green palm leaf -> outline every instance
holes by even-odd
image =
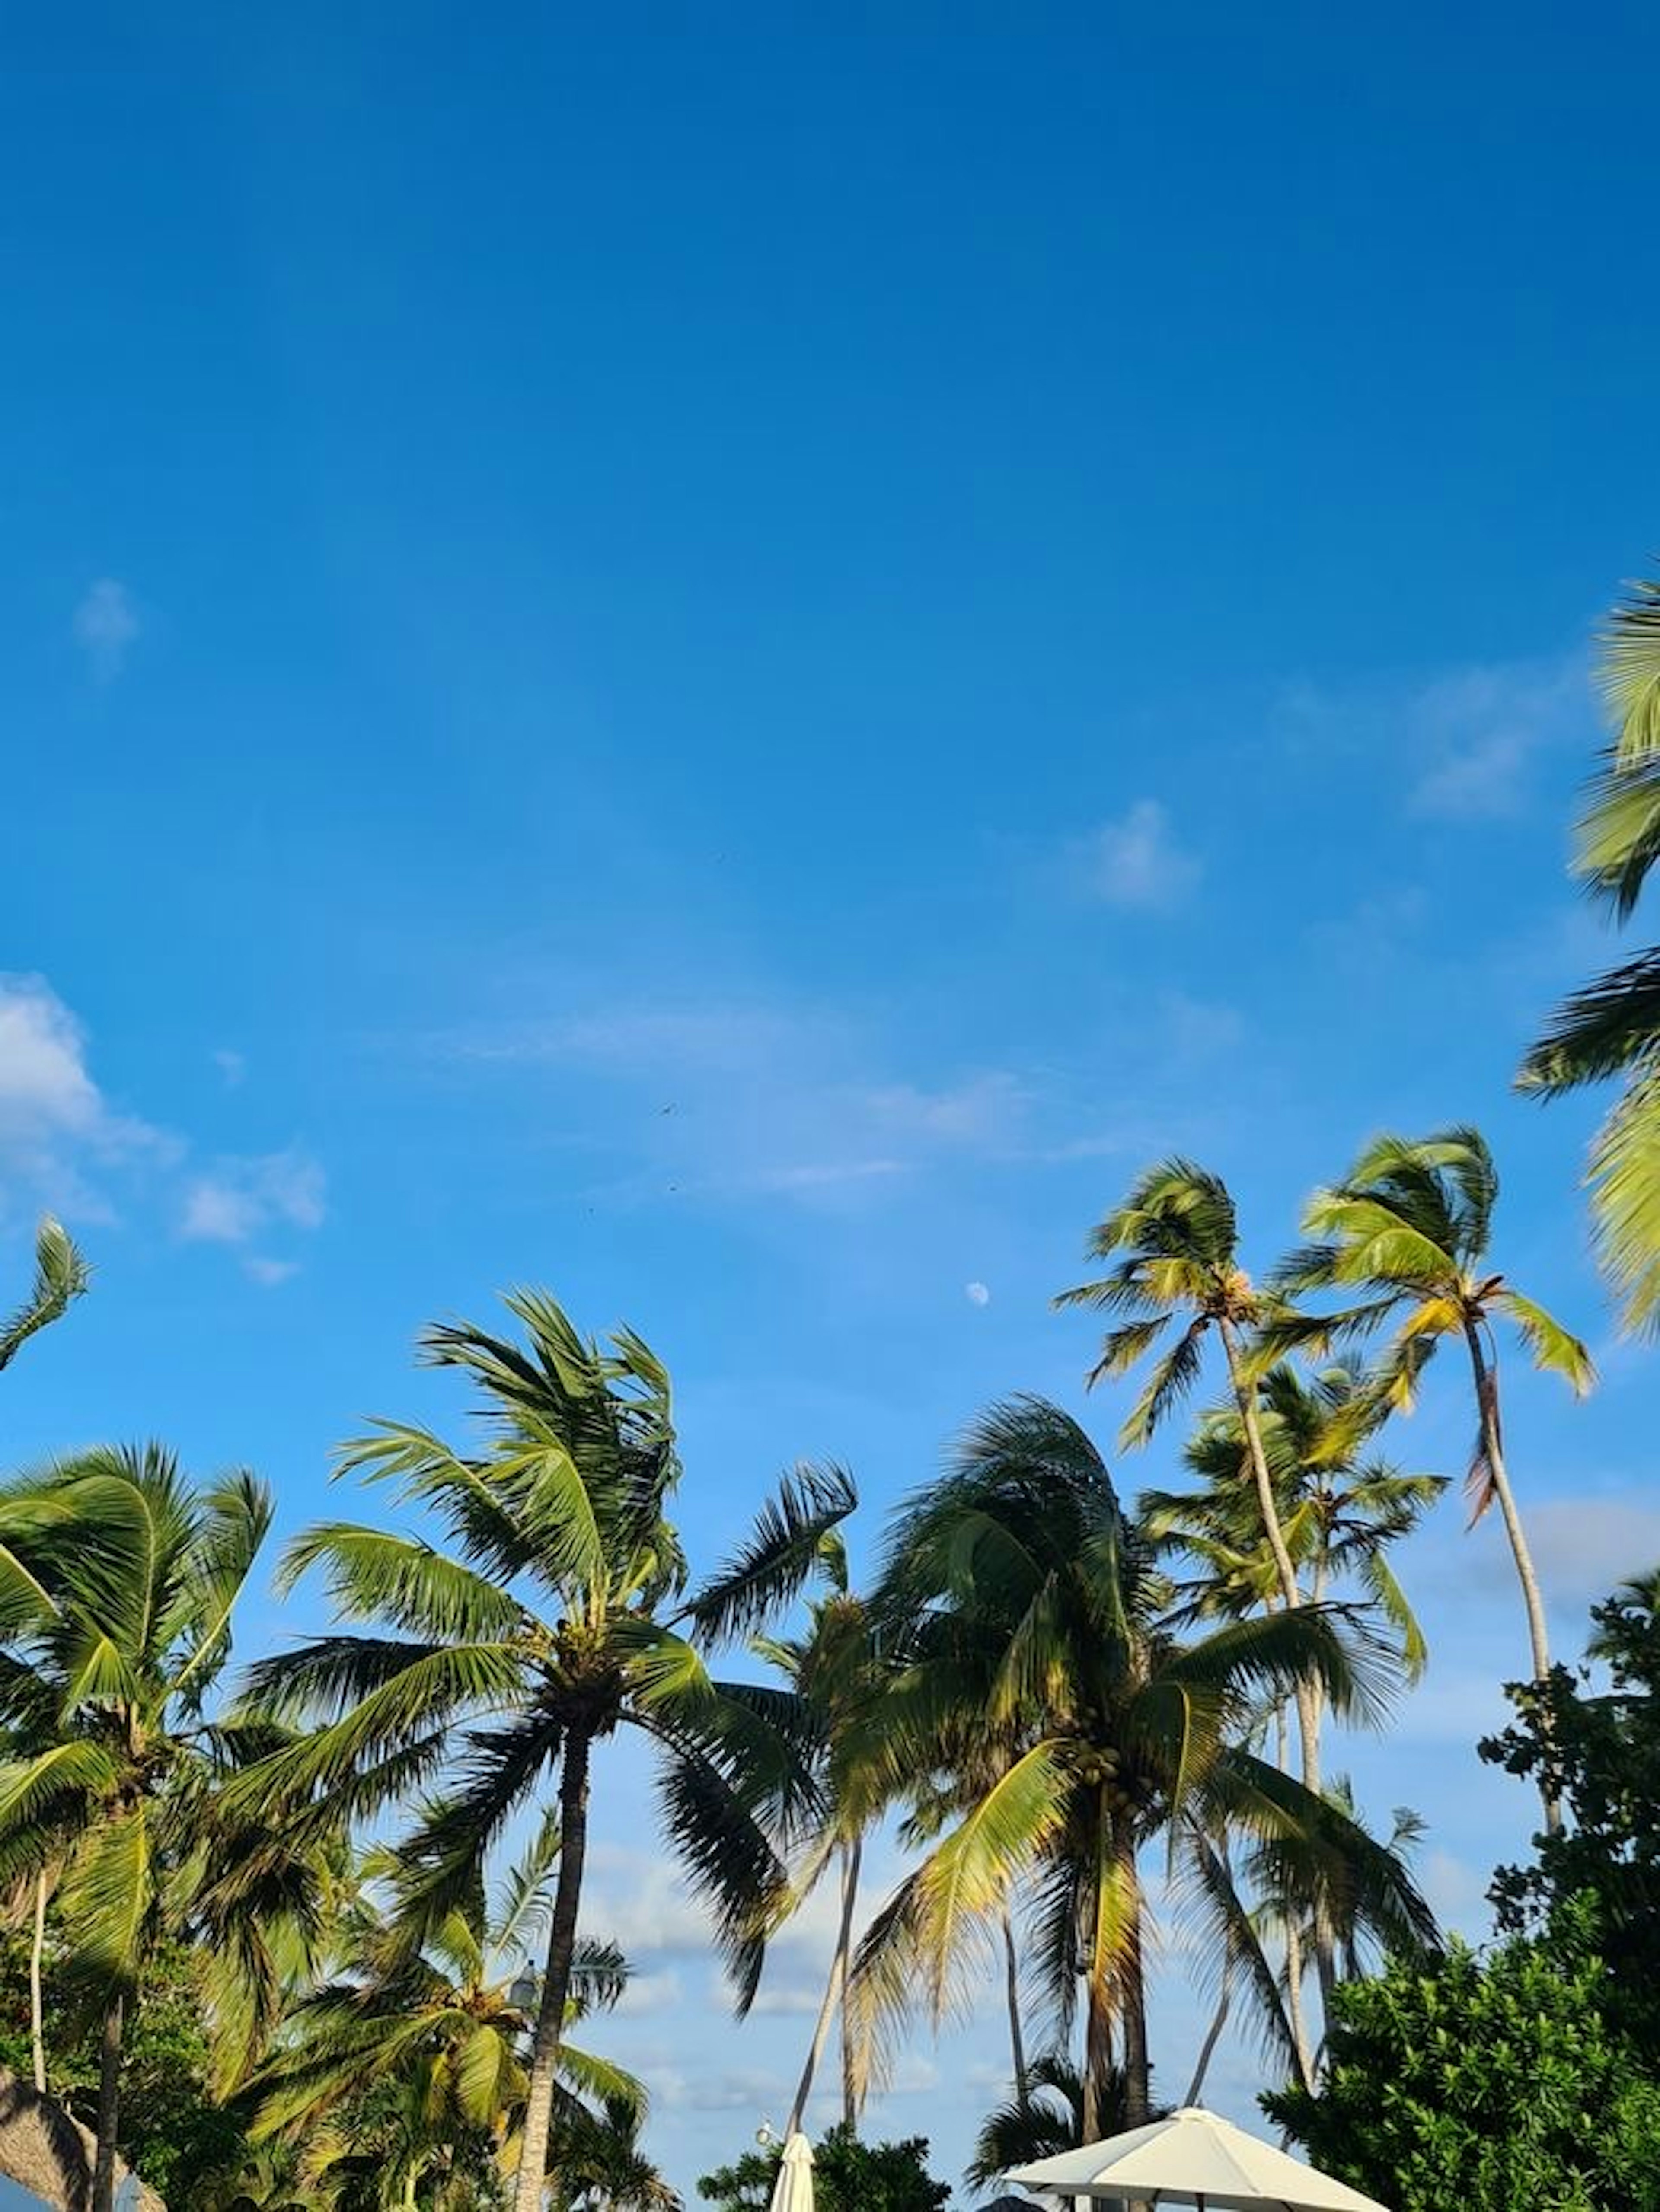
[[[48,1215],[40,1220],[36,1236],[34,1278],[25,1302],[0,1324],[0,1370],[6,1367],[27,1340],[61,1317],[74,1300],[85,1293],[90,1283],[90,1272],[83,1257],[61,1225]]]

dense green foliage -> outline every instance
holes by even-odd
[[[1521,1775],[1548,1773],[1570,1815],[1563,1832],[1537,1838],[1530,1863],[1501,1870],[1493,1887],[1501,1926],[1511,1932],[1550,1932],[1558,1917],[1586,1905],[1593,1910],[1605,1964],[1602,2008],[1631,2037],[1648,2063],[1660,2075],[1660,1571],[1627,1584],[1594,1611],[1590,1655],[1606,1681],[1556,1668],[1547,1684],[1511,1689],[1518,1717],[1511,1727],[1482,1747],[1484,1756]]]
[[[890,2142],[864,2143],[845,2124],[831,2130],[815,2148],[813,2170],[816,2212],[940,2212],[951,2196],[948,2185],[933,2179],[927,2168],[928,2142],[920,2137]],[[733,2164],[698,2180],[698,2193],[720,2212],[765,2212],[778,2170],[781,2151],[778,2148],[747,2152]]]
[[[1512,1939],[1485,1959],[1459,1944],[1433,1969],[1400,1962],[1376,1979],[1341,1987],[1335,2000],[1324,2081],[1317,2093],[1294,2087],[1263,2100],[1321,2166],[1403,2212],[1515,2212],[1523,2206],[1560,2212],[1651,2212],[1660,2204],[1660,2082],[1600,2009],[1604,1975],[1589,1914],[1557,1923],[1548,1941]]]
[[[241,2115],[216,2099],[212,2047],[192,1953],[172,1943],[147,1960],[125,2043],[121,2140],[125,2155],[169,2203],[189,2206],[200,2201],[212,2178],[240,2164],[247,2140]],[[48,2073],[52,2089],[88,2128],[95,2124],[100,2066],[97,2037],[89,2026],[74,2034],[72,1994],[61,1958],[53,1952],[46,1968]],[[26,1930],[0,1929],[0,2064],[27,2080],[32,2063],[27,1989],[29,1936]]]
[[[1458,1946],[1435,1968],[1398,1962],[1380,1977],[1338,1992],[1324,2077],[1317,2093],[1292,2088],[1265,2102],[1320,2163],[1406,2212],[1456,2203],[1485,2212],[1524,2204],[1573,2208],[1572,2212],[1640,2212],[1660,2204],[1660,1575],[1626,1587],[1595,1611],[1590,1656],[1607,1680],[1556,1667],[1546,1682],[1512,1686],[1517,1720],[1482,1752],[1517,1775],[1547,1782],[1566,1818],[1538,1837],[1530,1862],[1499,1871],[1493,1891],[1504,1939],[1486,1956]]]

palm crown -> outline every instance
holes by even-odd
[[[1335,1864],[1353,1840],[1338,1813],[1240,1745],[1256,1709],[1313,1679],[1342,1711],[1375,1711],[1381,1686],[1375,1662],[1343,1640],[1329,1617],[1310,1609],[1229,1623],[1184,1644],[1163,1623],[1166,1583],[1122,1510],[1104,1463],[1076,1422],[1043,1401],[1019,1400],[993,1407],[966,1435],[947,1477],[914,1501],[899,1523],[874,1603],[903,1662],[882,1714],[880,1755],[909,1787],[974,1771],[987,1732],[1022,1746],[984,1779],[873,1924],[860,1963],[879,2018],[891,2019],[924,1994],[945,2007],[995,1934],[1010,1893],[1024,1888],[1032,1897],[1033,1958],[1063,2026],[1078,1994],[1080,1948],[1091,2125],[1106,2107],[1115,2025],[1126,2055],[1132,2121],[1146,2116],[1147,2085],[1140,1969],[1145,1916],[1136,1855],[1155,1833],[1176,1838],[1231,1821],[1263,1839],[1317,1830]],[[1364,1875],[1377,1908],[1404,1934],[1426,1935],[1428,1917],[1397,1872],[1363,1850]]]
[[[400,1906],[409,1926],[434,1925],[475,1892],[487,1860],[513,1815],[557,1782],[561,1849],[527,2110],[519,2203],[537,2203],[575,1940],[593,1748],[626,1727],[656,1747],[664,1826],[713,1917],[742,2005],[753,1995],[767,1929],[788,1892],[782,1850],[818,1807],[790,1694],[713,1680],[702,1651],[804,1580],[822,1537],[852,1501],[828,1478],[787,1480],[752,1544],[672,1620],[661,1616],[686,1585],[684,1556],[666,1510],[678,1473],[667,1374],[638,1337],[619,1331],[606,1349],[581,1337],[551,1298],[526,1291],[506,1301],[526,1335],[523,1346],[464,1323],[434,1328],[423,1341],[429,1363],[462,1370],[480,1391],[481,1453],[464,1456],[429,1428],[385,1421],[342,1454],[342,1467],[391,1481],[447,1530],[451,1548],[347,1522],[315,1528],[289,1550],[284,1581],[320,1567],[340,1612],[373,1624],[373,1633],[333,1632],[255,1667],[248,1680],[250,1710],[322,1725],[272,1760],[253,1787],[313,1802],[331,1817],[360,1814],[436,1783],[406,1842]]]
[[[1495,1316],[1510,1320],[1537,1367],[1562,1375],[1578,1395],[1590,1389],[1596,1371],[1586,1346],[1490,1264],[1488,1256],[1499,1183],[1492,1154],[1479,1131],[1456,1126],[1419,1140],[1383,1134],[1364,1150],[1341,1184],[1316,1192],[1304,1210],[1304,1229],[1312,1240],[1291,1255],[1276,1272],[1277,1284],[1292,1293],[1333,1288],[1368,1290],[1373,1296],[1312,1326],[1315,1335],[1347,1335],[1395,1322],[1389,1382],[1396,1403],[1409,1405],[1425,1359],[1447,1338],[1461,1338],[1475,1347],[1483,1362],[1482,1408],[1496,1407]],[[1493,1440],[1484,1426],[1471,1461],[1472,1502],[1478,1514],[1494,1498]]]
[[[1371,1449],[1390,1407],[1371,1377],[1335,1365],[1308,1376],[1280,1361],[1259,1382],[1262,1435],[1278,1499],[1286,1544],[1316,1601],[1349,1581],[1389,1626],[1410,1679],[1420,1674],[1427,1656],[1421,1628],[1389,1560],[1389,1547],[1409,1534],[1446,1487],[1445,1477],[1402,1472]],[[1188,1554],[1205,1571],[1183,1591],[1196,1617],[1253,1610],[1277,1594],[1277,1574],[1262,1538],[1238,1411],[1226,1403],[1207,1411],[1183,1449],[1184,1463],[1202,1485],[1197,1491],[1146,1491],[1138,1502],[1140,1522],[1161,1550]]]
[[[1198,1382],[1206,1335],[1215,1328],[1231,1346],[1280,1306],[1255,1286],[1239,1264],[1237,1215],[1231,1194],[1219,1176],[1177,1157],[1157,1164],[1139,1178],[1124,1200],[1090,1232],[1085,1247],[1091,1258],[1114,1261],[1106,1275],[1059,1294],[1054,1303],[1061,1308],[1082,1307],[1124,1317],[1108,1331],[1089,1382],[1124,1375],[1156,1346],[1179,1317],[1186,1321],[1176,1341],[1163,1352],[1123,1426],[1120,1441],[1127,1447],[1144,1443]]]

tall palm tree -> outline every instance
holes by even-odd
[[[822,1782],[824,1816],[818,1833],[809,1838],[794,1874],[790,1905],[798,1911],[834,1866],[838,1888],[837,1930],[825,1987],[787,2124],[787,2135],[800,2130],[831,2027],[839,2019],[842,2046],[842,2126],[854,2132],[866,2084],[867,2055],[849,1979],[865,1838],[882,1808],[879,1781],[847,1752],[854,1731],[881,1693],[885,1674],[867,1607],[851,1588],[845,1547],[838,1531],[822,1547],[820,1571],[824,1589],[810,1605],[805,1634],[796,1638],[757,1637],[752,1647],[781,1674],[801,1702],[804,1717],[812,1729],[812,1759]]]
[[[1651,1334],[1660,1328],[1660,946],[1654,946],[1614,967],[1568,999],[1522,1061],[1517,1085],[1547,1097],[1614,1079],[1623,1091],[1594,1139],[1587,1169],[1597,1246],[1629,1328]],[[1638,582],[1615,609],[1602,636],[1598,672],[1614,736],[1577,827],[1573,870],[1590,894],[1620,922],[1633,914],[1660,849],[1660,581]]]
[[[90,1270],[79,1249],[55,1218],[45,1215],[38,1225],[35,1249],[35,1275],[27,1296],[20,1307],[0,1323],[0,1370],[9,1365],[26,1340],[64,1315],[70,1304],[86,1291],[90,1284]]]
[[[301,1997],[290,2012],[283,2044],[248,2087],[257,2103],[251,2134],[256,2144],[278,2136],[298,2142],[303,2159],[308,2136],[329,2152],[336,2131],[322,2124],[338,2116],[349,2136],[352,2105],[385,2085],[394,2088],[409,2117],[399,2140],[399,2184],[407,2192],[483,2151],[508,2175],[517,2170],[528,2075],[522,2052],[532,2024],[511,1963],[546,1923],[559,1846],[557,1826],[546,1820],[489,1907],[482,1883],[438,1923],[411,1934],[380,1897],[397,1891],[401,1862],[396,1848],[381,1844],[365,1856],[362,1894],[346,1924],[335,1977]],[[553,2124],[556,2141],[576,2130],[585,2139],[605,2112],[643,2116],[646,2092],[635,2077],[562,2040]],[[614,1947],[578,1943],[573,1960],[567,2026],[617,2002],[627,1984],[628,1967]]]
[[[82,1254],[57,1219],[47,1214],[38,1224],[35,1248],[35,1274],[24,1303],[0,1324],[0,1370],[7,1367],[27,1340],[64,1316],[71,1303],[88,1289],[91,1273]],[[43,1864],[34,1874],[29,1886],[33,1924],[30,1966],[31,2028],[33,2082],[38,2094],[46,2094],[47,2085],[42,1990],[47,1914],[52,1886],[52,1870]]]
[[[341,1453],[340,1468],[394,1482],[402,1499],[435,1515],[453,1547],[344,1522],[314,1528],[289,1548],[283,1583],[321,1568],[339,1613],[368,1630],[320,1636],[251,1670],[250,1709],[319,1724],[254,1785],[308,1793],[334,1812],[366,1813],[441,1778],[444,1786],[407,1837],[404,1914],[440,1919],[476,1887],[494,1846],[517,1809],[553,1794],[561,1844],[526,2103],[515,2212],[538,2212],[576,1945],[594,1750],[626,1727],[656,1747],[665,1827],[697,1892],[709,1899],[741,2007],[752,1996],[768,1928],[788,1887],[781,1850],[818,1809],[818,1795],[796,1744],[797,1702],[786,1692],[714,1682],[694,1635],[714,1643],[806,1582],[823,1538],[852,1502],[829,1478],[789,1478],[746,1553],[671,1619],[687,1578],[684,1553],[666,1510],[679,1474],[666,1370],[637,1335],[619,1330],[606,1347],[581,1336],[551,1297],[526,1290],[505,1300],[523,1344],[465,1323],[433,1327],[422,1340],[427,1363],[461,1372],[479,1395],[480,1451],[464,1456],[429,1427],[385,1421]]]
[[[937,2013],[964,1995],[975,1967],[992,1954],[1010,1892],[1025,1884],[1035,1899],[1037,1966],[1065,2028],[1083,1985],[1086,2125],[1092,2133],[1113,2095],[1116,2043],[1131,2124],[1151,2111],[1145,1986],[1146,1906],[1139,1869],[1141,1848],[1159,1834],[1176,1844],[1225,1820],[1262,1838],[1307,1833],[1353,1857],[1371,1909],[1404,1940],[1427,1940],[1432,1926],[1409,1881],[1338,1811],[1241,1747],[1256,1705],[1316,1679],[1341,1711],[1375,1710],[1382,1690],[1324,1613],[1307,1608],[1226,1624],[1184,1645],[1163,1625],[1164,1583],[1145,1544],[1125,1518],[1104,1464],[1079,1425],[1047,1401],[1023,1398],[994,1407],[968,1431],[946,1476],[912,1498],[897,1525],[873,1607],[902,1664],[876,1723],[879,1753],[897,1781],[974,1771],[986,1740],[1025,1741],[900,1885],[861,1945],[858,1967],[879,2022],[889,2027],[924,1996]]]
[[[1122,1317],[1109,1332],[1089,1382],[1126,1374],[1179,1322],[1179,1334],[1158,1361],[1120,1433],[1123,1449],[1143,1447],[1199,1382],[1207,1340],[1219,1342],[1250,1461],[1262,1524],[1287,1607],[1301,1603],[1295,1568],[1285,1540],[1258,1418],[1252,1338],[1265,1322],[1282,1317],[1283,1302],[1257,1287],[1239,1264],[1237,1212],[1231,1195],[1221,1177],[1178,1157],[1145,1170],[1121,1204],[1090,1231],[1088,1256],[1113,1263],[1104,1276],[1060,1294],[1057,1307],[1084,1307]]]
[[[1536,1368],[1561,1375],[1578,1395],[1591,1388],[1596,1371],[1585,1345],[1491,1265],[1490,1249],[1499,1176],[1480,1132],[1456,1126],[1420,1139],[1381,1135],[1365,1149],[1343,1182],[1316,1193],[1305,1209],[1303,1229],[1310,1240],[1278,1271],[1287,1290],[1359,1289],[1364,1301],[1319,1326],[1337,1335],[1394,1324],[1390,1376],[1396,1402],[1409,1407],[1423,1364],[1443,1342],[1462,1340],[1469,1360],[1479,1424],[1467,1479],[1472,1524],[1498,1504],[1525,1606],[1535,1680],[1548,1677],[1550,1657],[1544,1602],[1505,1456],[1496,1321],[1513,1326]],[[1559,1812],[1548,1786],[1542,1795],[1548,1825],[1557,1826]]]
[[[1233,1198],[1221,1177],[1182,1158],[1172,1158],[1146,1170],[1119,1206],[1090,1232],[1089,1256],[1114,1262],[1104,1276],[1061,1295],[1056,1305],[1086,1307],[1122,1317],[1109,1332],[1089,1382],[1126,1373],[1138,1364],[1175,1323],[1182,1324],[1174,1343],[1159,1358],[1120,1433],[1125,1449],[1142,1447],[1197,1385],[1207,1341],[1219,1343],[1250,1467],[1262,1528],[1285,1608],[1294,1613],[1304,1604],[1294,1562],[1286,1540],[1259,1418],[1257,1341],[1266,1328],[1288,1326],[1296,1318],[1282,1296],[1256,1285],[1239,1263],[1237,1219]],[[1321,1789],[1319,1708],[1314,1683],[1305,1677],[1294,1686],[1304,1784],[1317,1796]],[[1323,1925],[1317,1958],[1323,1989],[1330,1989],[1333,1939]]]
[[[1361,1618],[1373,1615],[1393,1645],[1404,1681],[1416,1682],[1428,1657],[1422,1630],[1387,1556],[1446,1488],[1444,1478],[1403,1473],[1375,1455],[1371,1447],[1392,1409],[1377,1379],[1334,1366],[1308,1377],[1281,1360],[1258,1381],[1260,1430],[1286,1540],[1307,1601],[1320,1605],[1340,1595]],[[1279,1601],[1279,1578],[1262,1534],[1246,1442],[1235,1407],[1224,1403],[1206,1413],[1183,1450],[1186,1465],[1202,1482],[1200,1490],[1144,1492],[1138,1506],[1140,1522],[1161,1553],[1188,1555],[1200,1571],[1178,1587],[1177,1620],[1237,1617]],[[1317,1862],[1309,1913],[1275,1916],[1286,1950],[1286,1998],[1291,2036],[1304,2077],[1312,2079],[1314,2045],[1306,2028],[1302,1994],[1303,1961],[1310,1947],[1327,2002],[1337,1975],[1339,1931],[1347,1908],[1341,1885],[1324,1881]],[[1311,1696],[1316,1764],[1304,1763],[1304,1782],[1316,1790],[1324,1788],[1318,1691]],[[1223,2009],[1231,2002],[1237,1942],[1221,1959]],[[1285,1766],[1283,1711],[1274,1717]]]
[[[155,1447],[98,1450],[0,1491],[0,1715],[23,1747],[0,1765],[0,1880],[54,1866],[63,1870],[58,1899],[70,1980],[102,2023],[93,2212],[110,2212],[115,2173],[124,2018],[149,1961],[166,1942],[194,1940],[211,2014],[245,2053],[271,2025],[278,1975],[279,1923],[302,1938],[315,1908],[309,1872],[277,1833],[230,1814],[220,1794],[223,1779],[248,1753],[236,1729],[208,1718],[208,1701],[230,1652],[232,1614],[252,1572],[271,1515],[268,1492],[246,1473],[193,1491],[168,1452]]]

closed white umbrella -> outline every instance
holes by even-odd
[[[814,2199],[812,2148],[806,2135],[797,2130],[787,2136],[780,2167],[770,2201],[770,2212],[813,2212]]]
[[[1006,2179],[1022,2187],[1063,2197],[1089,2197],[1200,2207],[1200,2212],[1387,2212],[1387,2209],[1346,2185],[1326,2176],[1202,2108],[1189,2107],[1140,2128],[1010,2172]]]

